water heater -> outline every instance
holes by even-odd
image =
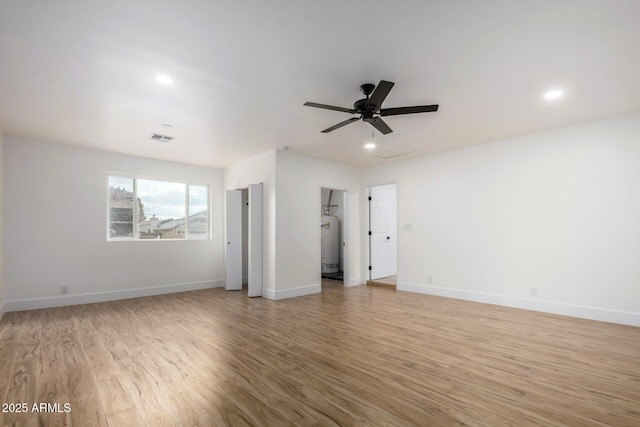
[[[322,273],[335,273],[339,272],[340,237],[339,235],[340,223],[338,217],[326,215],[321,217],[321,239]]]

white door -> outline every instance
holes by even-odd
[[[248,297],[257,297],[262,295],[263,277],[263,183],[258,184],[249,184],[249,221],[248,230],[249,234],[248,243]]]
[[[242,194],[240,190],[226,190],[226,210],[225,214],[226,242],[226,249],[225,253],[226,261],[226,281],[225,290],[242,290]]]
[[[371,267],[370,276],[370,280],[391,276],[396,273],[395,270],[396,259],[395,250],[396,245],[395,238],[395,185],[384,185],[371,187],[370,194],[370,263]]]

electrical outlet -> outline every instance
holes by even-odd
[[[530,296],[535,297],[539,294],[538,293],[537,288],[530,288]]]
[[[429,276],[428,279],[428,283],[431,284],[433,283],[433,279],[432,276]]]
[[[61,286],[61,294],[68,294],[69,291],[69,287],[67,286]]]

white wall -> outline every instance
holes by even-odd
[[[0,129],[0,320],[5,312],[4,301],[4,292],[3,269],[3,261],[2,242],[4,238],[4,224],[3,217],[4,219],[3,211],[4,187],[3,174],[4,176],[3,153],[3,135]]]
[[[276,250],[278,255],[276,261],[277,290],[276,299],[318,292],[320,291],[320,195],[321,187],[347,190],[348,197],[347,216],[345,220],[347,231],[348,285],[363,284],[361,272],[360,202],[361,197],[360,180],[360,169],[306,157],[279,150],[276,154],[277,196],[277,208],[276,227],[277,231]]]
[[[363,187],[383,182],[397,182],[399,203],[399,289],[411,290],[604,320],[640,325],[640,144],[640,114],[634,114],[482,145],[429,157],[389,164],[363,171]],[[537,288],[538,297],[530,297],[530,288]]]
[[[223,253],[223,219],[222,170],[190,166],[8,137],[4,139],[5,218],[4,263],[5,302],[11,310],[75,303],[224,285]],[[109,173],[129,174],[144,177],[207,184],[211,185],[212,209],[212,239],[195,241],[107,241],[107,177]],[[69,296],[61,296],[62,285],[69,287]]]
[[[275,247],[276,237],[276,169],[275,152],[272,151],[232,166],[224,170],[224,188],[230,190],[247,188],[249,184],[263,183],[263,225],[264,229],[263,244],[263,296],[273,295],[276,285],[275,265],[276,255]]]

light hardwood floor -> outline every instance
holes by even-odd
[[[362,286],[344,289],[339,282],[325,281],[322,294],[280,301],[247,298],[245,293],[215,289],[105,303],[6,314],[0,323],[0,391],[3,403],[71,403],[71,413],[1,413],[0,425],[149,426],[241,425],[352,426],[377,425],[470,426],[640,426],[640,328],[596,322],[482,304]]]

